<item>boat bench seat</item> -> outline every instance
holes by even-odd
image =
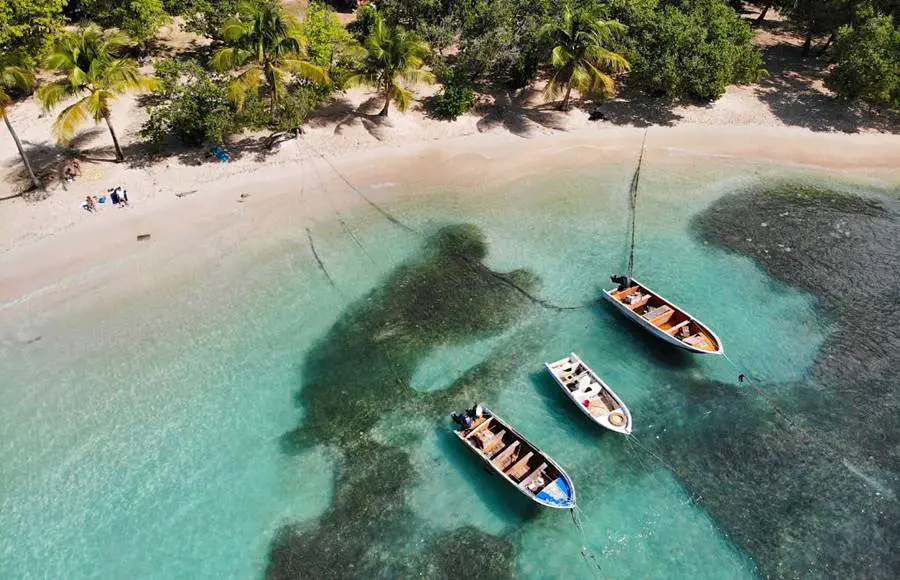
[[[493,418],[492,416],[486,418],[480,423],[472,428],[465,436],[467,439],[478,433],[486,428]]]
[[[533,455],[533,452],[529,452],[522,458],[517,461],[506,473],[511,478],[515,480],[519,480],[527,474],[529,466],[528,463]]]
[[[506,434],[506,430],[503,430],[497,434],[494,434],[491,438],[487,439],[483,437],[479,437],[483,447],[482,450],[485,455],[490,455],[493,451],[497,450],[497,447],[502,443],[504,435]]]
[[[525,489],[536,479],[541,476],[544,471],[548,466],[547,462],[543,462],[538,468],[534,470],[523,480],[519,483],[519,487]]]
[[[645,319],[655,326],[663,324],[669,320],[674,314],[675,312],[670,306],[664,305],[653,309],[643,314],[643,318]]]
[[[691,320],[687,319],[672,327],[665,331],[670,335],[673,336],[682,328],[690,324]]]
[[[499,470],[504,471],[508,466],[514,462],[517,457],[517,450],[520,443],[519,441],[515,441],[509,445],[501,452],[494,457],[492,461]]]

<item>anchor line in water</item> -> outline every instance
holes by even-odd
[[[309,227],[305,229],[307,237],[313,256],[319,267],[326,277],[332,287],[337,289],[337,286],[335,282],[318,253]]]
[[[328,164],[337,176],[358,195],[372,207],[392,223],[411,233],[420,234],[418,230],[408,225],[377,204],[364,194],[343,175],[326,156],[316,149],[311,144],[307,143],[311,150]]]
[[[329,159],[309,144],[311,150],[325,161],[338,177],[360,197],[392,223],[409,232],[424,238],[423,233],[408,225],[377,204],[360,191],[356,186],[333,165]],[[514,289],[531,301],[541,307],[558,311],[568,311],[591,307],[593,303],[574,305],[558,305],[551,301],[537,297],[524,288],[502,274],[489,271],[491,276],[506,285]],[[471,260],[458,252],[454,252],[459,257],[471,266]]]
[[[636,169],[630,185],[631,215],[630,237],[627,276],[629,281],[632,279],[634,266],[634,256],[636,229],[636,211],[640,174],[645,148],[647,136],[649,129],[645,129],[640,152]]]
[[[322,184],[331,206],[334,211],[338,221],[341,227],[354,243],[362,252],[373,265],[377,263],[368,252],[361,241],[346,222],[341,211],[337,209],[334,202],[328,194],[325,184],[326,183],[321,174],[319,169],[314,162],[310,164],[315,172],[316,180]]]
[[[576,506],[571,510],[572,522],[580,534],[581,540],[581,545],[580,554],[594,577],[597,578],[599,573],[599,578],[605,578],[603,571],[595,555],[591,553],[587,546],[587,536],[583,525],[578,518],[578,514],[583,513],[581,509]]]
[[[767,402],[790,428],[800,433],[805,439],[805,443],[816,447],[820,453],[834,462],[840,463],[853,475],[877,490],[882,491],[886,488],[878,481],[870,478],[861,472],[844,457],[833,450],[833,446],[822,442],[819,438],[815,437],[806,429],[792,420],[789,413],[783,409],[756,384],[747,372],[742,372],[738,364],[725,355],[726,360],[736,369],[757,395]]]

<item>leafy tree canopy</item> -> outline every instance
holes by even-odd
[[[63,12],[66,0],[1,0],[0,5],[0,53],[8,54],[14,52],[29,61],[34,61],[41,50],[46,47],[49,40],[61,27],[64,21]]]
[[[218,40],[222,40],[220,34],[226,21],[238,13],[238,5],[241,0],[163,0],[166,11],[171,15],[184,17],[186,30]]]
[[[613,0],[610,13],[629,27],[626,53],[632,64],[631,78],[637,85],[654,94],[665,94],[673,97],[712,100],[721,96],[729,84],[755,81],[763,72],[761,54],[751,43],[753,31],[723,0]]]
[[[161,27],[169,20],[169,15],[165,10],[163,0],[80,0],[80,13],[83,18],[97,23],[107,28],[117,28],[127,34],[137,42],[144,43],[153,38]]]
[[[868,18],[863,19],[857,26],[847,25],[841,28],[838,37],[835,59],[837,64],[826,79],[826,85],[844,98],[858,98],[900,109],[900,31],[890,16],[875,16],[870,13]]]
[[[167,139],[171,137],[184,145],[195,146],[206,143],[221,144],[227,136],[237,130],[234,109],[229,99],[225,79],[209,73],[194,61],[182,63],[174,59],[166,59],[155,64],[159,85],[154,94],[160,104],[150,108],[148,120],[142,125],[141,136],[159,150],[163,148]]]
[[[341,23],[332,9],[318,0],[310,4],[299,29],[305,39],[307,56],[312,63],[328,72],[335,86],[340,87],[349,75],[356,59],[362,55],[363,51],[352,35]]]

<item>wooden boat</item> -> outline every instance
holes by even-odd
[[[545,363],[545,366],[566,394],[584,414],[596,423],[612,431],[623,434],[630,434],[632,430],[632,419],[628,408],[616,393],[590,368],[573,352],[570,356],[552,363]]]
[[[723,354],[724,350],[721,342],[714,332],[684,310],[633,278],[629,279],[613,276],[612,281],[621,284],[617,289],[604,291],[604,297],[632,320],[659,338],[672,345],[699,354]]]
[[[523,494],[539,504],[553,508],[570,509],[575,507],[575,489],[569,476],[545,453],[499,417],[483,406],[479,405],[472,409],[452,416],[459,426],[453,432],[496,473]]]

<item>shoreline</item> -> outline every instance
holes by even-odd
[[[195,193],[181,198],[158,191],[147,199],[132,194],[132,207],[103,209],[99,215],[84,214],[76,224],[63,220],[38,237],[7,239],[0,253],[0,313],[27,304],[26,312],[43,305],[41,311],[65,301],[79,286],[134,285],[134,277],[152,284],[154,268],[182,263],[184,268],[194,268],[241,245],[278,241],[280,235],[322,221],[335,212],[365,203],[344,180],[380,204],[410,193],[421,196],[446,186],[465,189],[495,186],[549,172],[571,170],[591,164],[634,164],[645,130],[636,128],[591,128],[524,139],[507,133],[491,132],[358,150],[338,156],[321,152],[322,133],[308,135],[300,142],[288,142],[292,155],[275,166],[256,164],[198,185]],[[648,129],[645,164],[701,167],[722,160],[804,170],[821,170],[891,186],[900,182],[900,137],[884,134],[816,134],[799,128],[680,126]],[[136,235],[152,234],[147,242],[136,242]],[[116,278],[130,272],[130,283]],[[44,204],[31,204],[31,209],[40,211]],[[168,170],[160,165],[153,170],[163,174]],[[127,170],[149,174],[151,170]]]

